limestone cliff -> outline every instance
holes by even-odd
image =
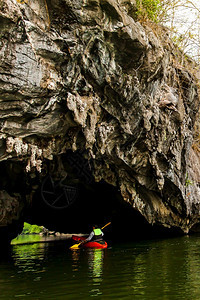
[[[24,208],[30,205],[39,181],[43,179],[43,171],[48,160],[53,161],[69,150],[84,152],[84,156],[92,166],[92,172],[96,182],[103,180],[119,189],[124,200],[143,215],[150,224],[160,224],[165,227],[178,228],[187,233],[194,225],[199,224],[200,192],[199,182],[200,178],[199,166],[200,162],[198,147],[192,147],[195,121],[199,106],[197,82],[194,75],[194,64],[186,59],[182,55],[169,39],[168,31],[161,26],[146,22],[138,22],[135,17],[135,1],[110,0],[5,0],[0,2],[0,58],[0,145],[1,177],[0,188],[0,226],[4,229],[15,220],[19,220],[23,214]],[[67,173],[62,159],[60,172]],[[22,181],[27,188],[22,190]],[[39,177],[36,185],[33,180]]]

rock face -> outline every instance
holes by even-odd
[[[36,186],[43,176],[43,172],[48,161],[53,161],[69,151],[84,151],[85,158],[90,161],[95,182],[102,180],[118,188],[124,200],[143,215],[150,224],[157,224],[187,232],[199,222],[200,194],[199,147],[194,147],[193,140],[195,122],[199,107],[198,91],[192,62],[188,62],[172,43],[165,28],[148,22],[137,22],[135,15],[135,1],[111,0],[5,0],[0,3],[0,57],[0,156],[1,166],[0,179],[0,228],[5,228],[23,216],[25,209],[32,201]],[[59,173],[68,174],[61,160]]]

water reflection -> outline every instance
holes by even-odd
[[[124,267],[120,272],[121,284],[121,291],[125,292],[125,286],[129,291],[129,295],[137,295],[142,299],[164,299],[166,296],[166,299],[200,299],[200,289],[199,285],[200,275],[200,254],[199,249],[200,243],[200,239],[196,239],[192,237],[185,237],[177,239],[172,239],[153,242],[149,242],[145,245],[139,245],[134,249],[128,251],[123,259]],[[118,272],[119,277],[119,264],[116,268],[114,267],[113,272]],[[124,258],[128,258],[127,263]],[[119,290],[119,284],[117,289]]]
[[[77,251],[70,251],[68,245],[64,244],[41,243],[13,246],[12,259],[3,261],[0,265],[0,299],[6,300],[15,298],[22,299],[25,297],[29,299],[52,299],[61,300],[65,299],[69,300],[80,299],[86,300],[92,297],[99,297],[99,299],[139,299],[143,300],[162,299],[200,300],[200,288],[199,284],[200,278],[200,237],[183,237],[183,238],[160,240],[126,244],[116,245],[109,249],[104,250],[92,249],[81,249]]]
[[[90,296],[98,296],[103,294],[101,286],[103,281],[103,270],[104,258],[105,250],[101,249],[89,249],[85,250],[74,250],[70,253],[72,253],[72,272],[78,272],[79,276],[84,273],[84,277],[88,276],[88,284],[89,290],[88,292]],[[84,265],[88,267],[84,271],[83,267]],[[85,265],[85,262],[85,258],[87,258],[87,261]]]
[[[20,299],[26,298],[33,299],[39,299],[45,291],[41,283],[40,285],[41,280],[44,275],[45,270],[46,244],[37,244],[17,245],[13,245],[10,255],[12,255],[0,263],[0,299],[4,300],[17,298]]]
[[[102,281],[103,268],[104,250],[100,249],[90,249],[88,252],[88,257],[89,273],[95,283],[98,283]]]
[[[72,250],[72,262],[73,260],[72,267],[72,271],[75,272],[79,271],[79,267],[80,263],[79,265],[80,251],[78,250]]]
[[[13,246],[13,252],[12,256],[14,261],[14,265],[19,268],[18,274],[21,270],[21,272],[39,272],[44,271],[44,269],[42,263],[45,257],[45,248],[46,248],[44,243],[40,244],[38,243],[34,243],[36,244],[31,244],[19,245]]]
[[[98,249],[91,249],[89,250],[88,251],[88,262],[89,272],[89,276],[92,280],[92,284],[90,292],[91,297],[92,296],[98,296],[103,294],[102,290],[101,289],[101,284],[103,280],[103,269],[104,255],[104,251],[106,250]]]

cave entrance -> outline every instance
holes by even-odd
[[[68,151],[67,153],[56,158],[52,161],[44,162],[45,173],[43,174],[25,172],[25,166],[18,162],[3,162],[0,174],[0,190],[4,190],[5,199],[1,199],[6,203],[8,202],[8,196],[12,195],[8,208],[13,208],[11,200],[16,201],[19,197],[20,211],[13,212],[9,215],[11,220],[8,224],[0,228],[1,236],[6,243],[16,236],[23,229],[23,221],[33,224],[44,226],[51,231],[55,231],[63,233],[90,233],[92,225],[96,224],[101,227],[111,221],[112,224],[106,228],[106,237],[113,239],[122,240],[126,239],[131,240],[158,237],[171,234],[170,229],[165,230],[164,228],[150,225],[140,213],[133,209],[133,207],[124,201],[118,188],[107,183],[105,181],[95,182],[92,173],[92,168],[81,152],[76,152]],[[19,214],[20,218],[16,219]],[[7,213],[11,213],[9,209]],[[18,197],[15,200],[14,196]]]
[[[42,225],[51,230],[63,233],[89,233],[93,225],[96,224],[101,227],[110,221],[112,225],[107,228],[106,231],[107,235],[112,238],[122,239],[129,238],[132,240],[136,238],[142,238],[147,237],[152,229],[152,226],[148,224],[144,217],[142,216],[127,203],[125,203],[116,187],[110,185],[103,181],[96,183],[92,183],[89,185],[79,184],[76,198],[73,203],[66,207],[58,208],[52,206],[45,202],[39,194],[36,194],[31,212],[31,219],[26,219],[33,224]]]
[[[105,181],[95,182],[92,175],[91,166],[81,153],[69,151],[64,155],[61,156],[62,164],[59,161],[59,165],[62,165],[62,170],[57,165],[55,172],[49,172],[42,182],[41,186],[35,194],[32,202],[33,204],[27,216],[26,221],[32,224],[42,225],[50,230],[65,233],[90,233],[92,225],[96,224],[101,227],[111,221],[112,225],[107,228],[106,232],[111,238],[124,239],[146,238],[153,234],[153,228],[140,213],[133,209],[130,204],[126,203],[123,199],[118,188],[108,184]],[[61,180],[55,173],[63,174]]]

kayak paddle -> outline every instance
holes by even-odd
[[[70,248],[71,249],[79,249],[79,247],[83,242],[82,240],[80,243],[72,245]],[[110,222],[108,223],[101,228],[101,230],[102,230],[106,227],[112,223]]]
[[[110,222],[109,222],[100,229],[102,230],[106,227],[112,223]]]

